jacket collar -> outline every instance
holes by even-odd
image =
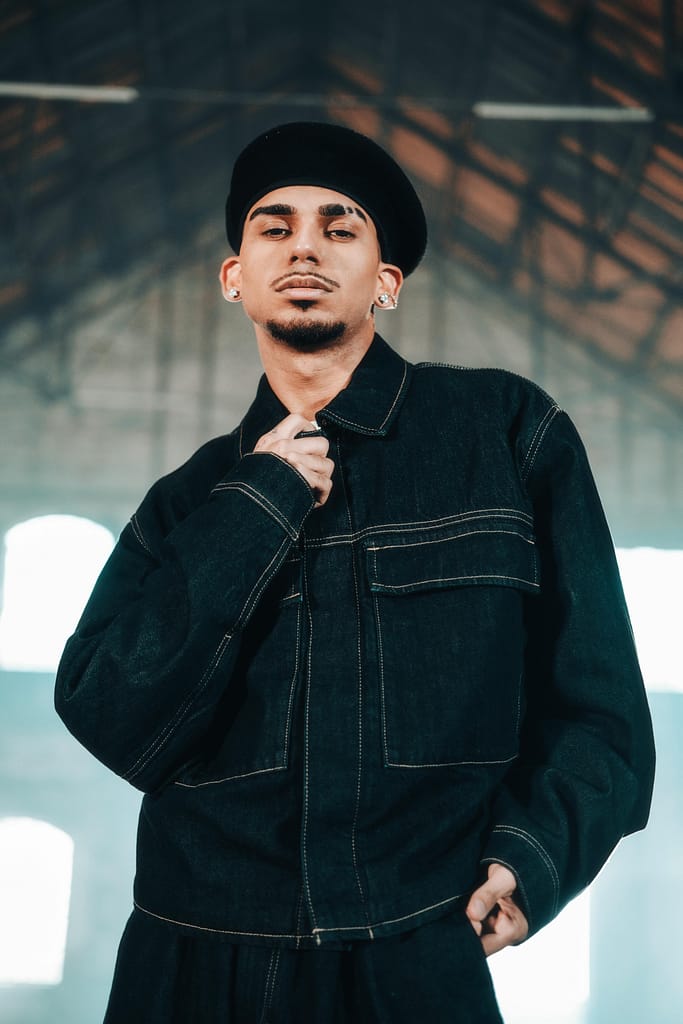
[[[336,395],[329,404],[317,413],[317,420],[321,426],[328,424],[360,434],[381,437],[387,434],[400,408],[406,393],[412,366],[393,350],[377,333],[370,347],[356,368],[347,387]],[[260,380],[255,398],[240,426],[240,456],[251,451],[259,437],[288,415],[288,411],[272,390],[264,373]]]

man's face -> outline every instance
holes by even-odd
[[[232,287],[238,288],[247,316],[270,336],[300,351],[309,351],[337,344],[345,337],[373,328],[372,305],[383,290],[397,297],[402,279],[400,270],[382,262],[375,226],[369,216],[352,200],[342,194],[325,188],[310,186],[287,186],[270,192],[258,201],[247,214],[239,256],[226,260],[220,273],[225,293]]]

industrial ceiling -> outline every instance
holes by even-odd
[[[426,206],[430,228],[429,269],[445,289],[473,280],[497,308],[524,319],[541,378],[548,338],[565,338],[590,357],[589,364],[624,382],[629,404],[642,404],[669,440],[683,420],[683,0],[481,0],[362,3],[358,0],[314,6],[304,2],[139,0],[5,0],[0,13],[0,374],[31,401],[69,407],[89,356],[75,345],[83,324],[110,323],[117,310],[138,310],[160,286],[193,267],[203,276],[222,243],[221,211],[232,161],[244,143],[271,124],[299,118],[339,121],[366,132],[391,150],[414,180]],[[681,477],[681,444],[670,442],[662,473]],[[155,388],[164,388],[168,341],[155,346]],[[167,336],[178,330],[178,317],[167,317],[159,330]]]

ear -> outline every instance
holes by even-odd
[[[378,287],[379,293],[385,292],[392,296],[395,304],[397,304],[400,291],[404,280],[402,272],[398,266],[385,263],[380,263],[378,273]]]
[[[232,297],[229,293],[231,289],[236,289],[241,295],[241,265],[238,256],[231,256],[224,260],[220,268],[219,277],[222,293],[224,297],[227,301],[237,301],[237,299]]]

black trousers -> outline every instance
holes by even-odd
[[[137,911],[130,918],[121,942],[105,1024],[448,1024],[502,1024],[486,961],[478,938],[461,910],[398,936],[354,943],[345,950],[268,948],[233,944],[202,936],[186,936]]]

